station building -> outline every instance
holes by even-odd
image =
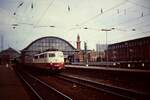
[[[0,52],[0,64],[4,64],[2,65],[7,64],[12,64],[14,60],[19,58],[20,57],[20,53],[14,49],[10,47],[9,48]]]

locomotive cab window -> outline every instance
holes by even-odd
[[[59,57],[65,57],[63,55],[59,55]]]
[[[49,56],[50,57],[55,57],[55,54],[54,53],[50,53]]]

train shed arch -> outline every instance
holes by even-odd
[[[20,57],[22,57],[22,61],[26,63],[30,63],[31,62],[34,55],[41,52],[48,50],[55,50],[53,49],[58,50],[63,51],[63,52],[65,56],[66,59],[68,56],[72,56],[76,50],[69,42],[61,38],[53,36],[49,36],[47,37],[43,37],[36,40],[31,43],[25,48],[20,52],[22,52],[22,56]]]

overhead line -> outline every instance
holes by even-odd
[[[109,9],[108,9],[105,11],[94,16],[90,18],[89,19],[84,21],[85,22],[80,23],[79,26],[80,26],[88,22],[93,20],[99,16],[104,14],[105,13],[110,11],[124,4],[124,2],[125,4],[127,0],[126,0],[122,2]]]
[[[150,26],[150,24],[146,24],[146,25],[139,26],[138,30],[140,28],[141,30],[141,28]]]
[[[114,40],[122,39],[122,38],[128,38],[128,37],[131,37],[139,34],[147,34],[150,33],[150,30],[147,31],[144,31],[144,32],[134,33],[134,34],[130,34],[126,36],[122,36],[120,38],[116,38],[116,39],[107,42],[113,42],[114,41],[115,42]],[[116,42],[117,42],[117,41]]]
[[[126,23],[135,21],[144,17],[149,16],[150,16],[150,13],[149,12],[148,14],[135,18],[127,20],[127,21],[122,22],[116,25],[126,24],[124,23]]]
[[[48,6],[45,10],[41,15],[36,24],[38,24],[44,16],[48,10],[50,6],[54,3],[55,0],[52,0],[49,4]]]
[[[137,5],[135,6],[139,6],[143,8],[150,9],[149,7],[147,7],[144,5],[139,4],[134,1],[128,0],[126,0],[132,4]]]
[[[140,25],[143,23],[144,23],[146,22],[143,22],[139,23],[138,23],[131,26],[132,25],[124,27],[127,28],[131,27],[129,28],[133,27],[137,29],[138,27],[138,29],[142,29],[142,28],[150,26],[150,24]],[[138,25],[138,26],[137,27],[137,25]]]

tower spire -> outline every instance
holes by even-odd
[[[79,33],[77,36],[77,41],[76,42],[78,51],[79,50],[81,49],[80,46],[80,42],[81,44]]]

